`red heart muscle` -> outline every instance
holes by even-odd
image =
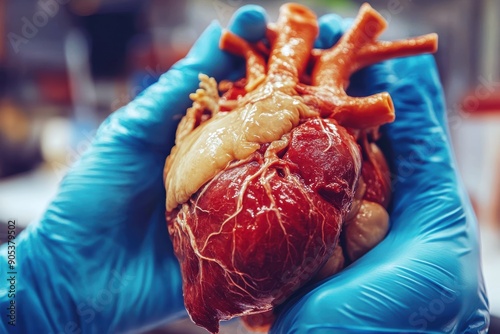
[[[195,101],[178,126],[176,144],[166,162],[165,171],[166,200],[168,228],[181,267],[185,305],[193,321],[213,333],[218,332],[219,322],[241,315],[252,329],[266,330],[272,322],[272,310],[305,284],[334,274],[376,245],[387,234],[388,215],[385,209],[390,199],[389,171],[384,157],[374,142],[378,137],[377,127],[394,119],[394,108],[388,93],[359,98],[350,97],[344,92],[351,74],[366,65],[393,57],[435,51],[436,35],[430,35],[396,42],[380,42],[375,40],[385,27],[385,20],[367,4],[363,5],[354,26],[329,50],[312,49],[318,30],[316,16],[307,8],[292,3],[282,6],[277,23],[269,25],[266,40],[253,45],[226,31],[222,37],[221,48],[244,57],[247,62],[247,77],[235,82],[221,82],[218,88],[214,78],[200,75],[200,89],[190,97]]]

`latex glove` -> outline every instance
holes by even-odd
[[[397,120],[383,128],[390,155],[389,160],[393,174],[393,202],[389,212],[391,225],[388,235],[380,244],[340,273],[301,293],[285,305],[271,333],[342,333],[353,332],[376,333],[443,333],[485,333],[489,324],[488,304],[481,271],[476,219],[457,175],[446,127],[446,112],[439,76],[432,56],[419,56],[395,60],[373,66],[361,71],[352,78],[350,90],[352,94],[367,95],[388,90],[394,102]],[[321,18],[319,47],[329,47],[339,38],[342,30],[351,21],[342,21],[338,16],[330,15]]]
[[[177,122],[191,104],[188,96],[198,88],[198,74],[202,72],[219,80],[238,71],[243,74],[245,62],[218,49],[221,27],[213,22],[198,40],[188,55],[131,103],[113,114],[102,124],[91,147],[63,179],[58,193],[40,222],[33,224],[15,240],[17,248],[16,313],[16,328],[7,324],[6,315],[10,300],[6,283],[7,261],[5,244],[0,250],[0,268],[1,276],[0,305],[1,313],[0,332],[37,333],[112,333],[128,331],[185,316],[179,267],[173,252],[165,221],[165,194],[162,177],[164,162],[173,144]],[[251,6],[240,10],[233,19],[229,29],[249,40],[261,39],[265,32],[265,14],[260,8]]]

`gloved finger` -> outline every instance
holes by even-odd
[[[354,22],[354,18],[343,18],[336,14],[327,14],[323,16],[318,19],[319,30],[319,34],[314,46],[316,48],[326,49],[332,47],[342,36],[347,30],[351,28]]]
[[[235,12],[228,25],[228,30],[229,30],[250,42],[256,42],[261,40],[266,33],[267,23],[267,13],[262,7],[255,5],[245,5]],[[239,57],[235,61],[235,70],[230,73],[225,79],[232,81],[237,81],[245,77],[246,67],[246,62],[244,58]],[[258,24],[255,22],[261,22]]]
[[[326,14],[318,19],[319,31],[318,37],[315,42],[314,46],[315,48],[326,49],[332,47],[340,38],[344,32],[344,28],[343,19],[339,15],[335,14]]]
[[[267,21],[267,13],[263,7],[255,5],[245,5],[235,12],[228,25],[229,30],[250,42],[256,42],[262,39],[266,35]]]
[[[238,65],[242,65],[241,60],[237,57],[219,49],[219,41],[222,29],[218,23],[213,22],[198,39],[186,57],[178,62],[166,73],[162,75],[158,82],[147,89],[133,101],[109,117],[101,127],[98,133],[99,140],[105,140],[110,137],[126,142],[142,143],[160,150],[166,154],[173,144],[173,139],[178,121],[192,103],[188,96],[198,88],[199,82],[198,75],[202,72],[219,80],[228,76]],[[230,29],[251,40],[260,39],[264,37],[266,22],[266,15],[262,8],[255,6],[245,6],[237,12],[231,22]]]

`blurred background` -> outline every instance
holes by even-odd
[[[59,182],[66,171],[88,147],[100,122],[110,113],[131,100],[185,54],[197,37],[212,20],[218,19],[224,26],[236,9],[249,2],[241,0],[176,1],[172,0],[0,0],[0,32],[4,37],[0,43],[0,223],[15,217],[18,226],[25,226],[39,217],[55,193]],[[500,0],[376,0],[370,2],[389,22],[389,28],[382,38],[393,39],[433,32],[438,32],[440,48],[436,56],[446,95],[450,130],[459,168],[479,219],[482,238],[484,272],[493,314],[500,315],[500,187],[500,25]],[[319,15],[332,12],[353,17],[362,1],[334,0],[312,1],[296,1],[312,7]],[[187,320],[153,332],[155,333],[206,333],[200,329],[190,326]],[[272,21],[276,18],[279,6],[286,1],[251,1],[265,6]],[[239,322],[232,321],[222,330],[226,333],[246,333]]]

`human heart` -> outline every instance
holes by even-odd
[[[287,299],[293,292],[310,282],[319,280],[336,273],[375,246],[386,235],[389,220],[386,208],[390,199],[389,171],[384,156],[374,142],[378,137],[378,126],[394,120],[394,107],[387,92],[365,97],[349,97],[345,91],[352,73],[365,66],[388,58],[435,51],[437,45],[435,34],[394,42],[375,41],[386,25],[382,17],[367,4],[363,5],[353,27],[329,50],[312,49],[318,30],[316,15],[307,8],[296,4],[282,5],[277,23],[269,25],[266,40],[252,45],[227,31],[223,34],[220,45],[224,50],[246,57],[247,77],[235,82],[221,82],[218,86],[214,79],[200,74],[200,89],[191,95],[193,104],[179,124],[176,136],[176,144],[166,162],[164,179],[167,193],[166,214],[169,232],[181,267],[185,305],[193,321],[213,333],[219,332],[219,321],[241,316],[254,329],[266,330],[272,322],[272,309]]]

